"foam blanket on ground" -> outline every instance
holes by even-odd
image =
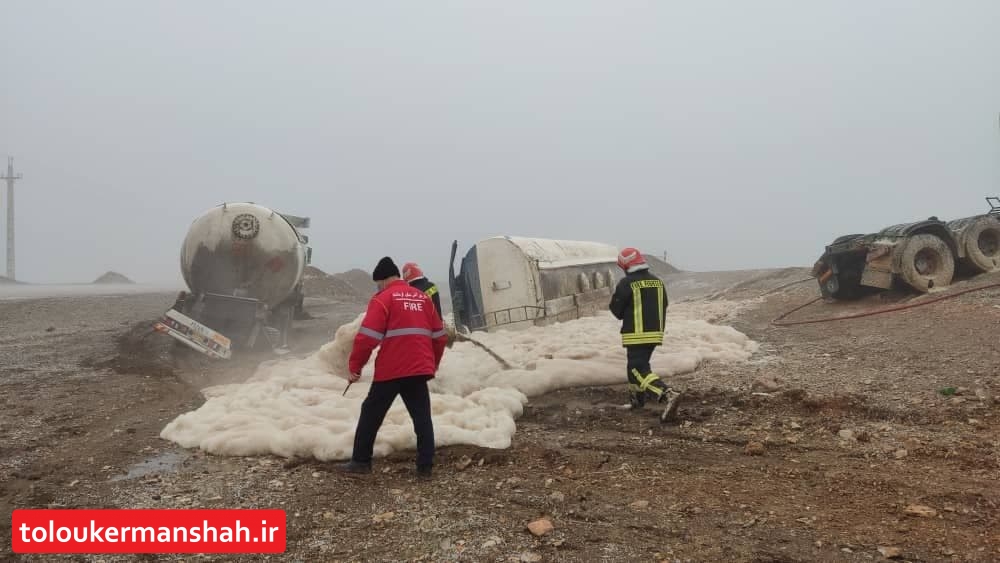
[[[263,363],[246,382],[205,388],[206,401],[199,409],[179,416],[165,427],[160,436],[179,445],[221,455],[264,455],[315,457],[320,460],[349,459],[361,403],[369,389],[373,361],[344,397],[347,360],[361,317],[337,330],[334,340],[307,358]],[[606,314],[543,327],[473,335],[516,367],[505,371],[488,353],[470,343],[458,342],[446,352],[436,378],[430,383],[435,439],[437,446],[464,444],[500,449],[509,447],[516,428],[515,421],[530,397],[561,388],[594,385],[625,384],[625,354],[620,345],[617,320]],[[701,319],[714,316],[715,311],[701,310],[697,304],[680,304],[670,308],[664,345],[654,354],[653,369],[669,380],[670,375],[692,372],[704,361],[744,362],[757,350],[757,344],[731,327],[711,324]],[[375,456],[416,448],[412,423],[400,400],[394,402],[377,436]]]

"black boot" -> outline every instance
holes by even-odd
[[[675,419],[682,394],[674,389],[667,387],[661,394],[659,402],[664,403],[664,408],[660,416],[660,422],[666,422],[671,421]]]
[[[371,473],[371,463],[363,463],[352,460],[349,462],[337,465],[338,471],[346,473],[363,474]]]
[[[416,465],[416,472],[417,476],[424,479],[428,479],[432,476],[432,472],[433,466],[431,463],[426,465]]]
[[[630,383],[628,387],[629,405],[630,410],[637,410],[642,409],[645,405],[645,395],[643,391],[639,390],[638,386]]]
[[[642,409],[645,405],[645,397],[641,394],[637,394],[629,393],[629,401],[631,409],[634,410]]]

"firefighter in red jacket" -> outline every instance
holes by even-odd
[[[399,270],[390,258],[385,257],[377,265],[372,276],[379,290],[369,303],[349,359],[350,381],[355,383],[376,347],[380,347],[375,363],[375,373],[369,393],[363,403],[356,431],[351,461],[341,466],[342,470],[353,473],[367,473],[371,471],[371,463],[376,435],[396,396],[400,395],[412,419],[417,439],[417,474],[426,477],[431,476],[435,447],[428,382],[436,373],[446,346],[447,336],[441,320],[429,298],[422,292],[401,279]]]
[[[402,271],[403,279],[415,288],[419,289],[431,298],[439,316],[443,317],[438,287],[432,282],[427,279],[425,275],[417,264],[412,262],[407,262],[403,267]]]

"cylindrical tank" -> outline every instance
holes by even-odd
[[[185,238],[181,253],[181,266],[184,279],[192,293],[213,293],[258,299],[273,308],[291,295],[301,280],[305,265],[305,247],[294,227],[280,214],[268,208],[251,203],[227,203],[211,209],[193,222]]]

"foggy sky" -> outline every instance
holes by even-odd
[[[514,2],[59,2],[5,1],[0,8],[0,156],[13,155],[24,179],[17,184],[18,278],[38,282],[87,282],[110,269],[144,282],[179,281],[179,249],[188,225],[202,212],[225,201],[253,201],[287,213],[310,216],[314,264],[328,271],[372,267],[383,254],[421,262],[432,278],[445,283],[450,242],[458,238],[462,252],[478,239],[501,234],[588,240],[635,246],[692,270],[811,265],[833,237],[934,215],[951,218],[985,212],[984,196],[1000,193],[1000,3],[991,0],[951,2],[692,2],[584,1]]]

